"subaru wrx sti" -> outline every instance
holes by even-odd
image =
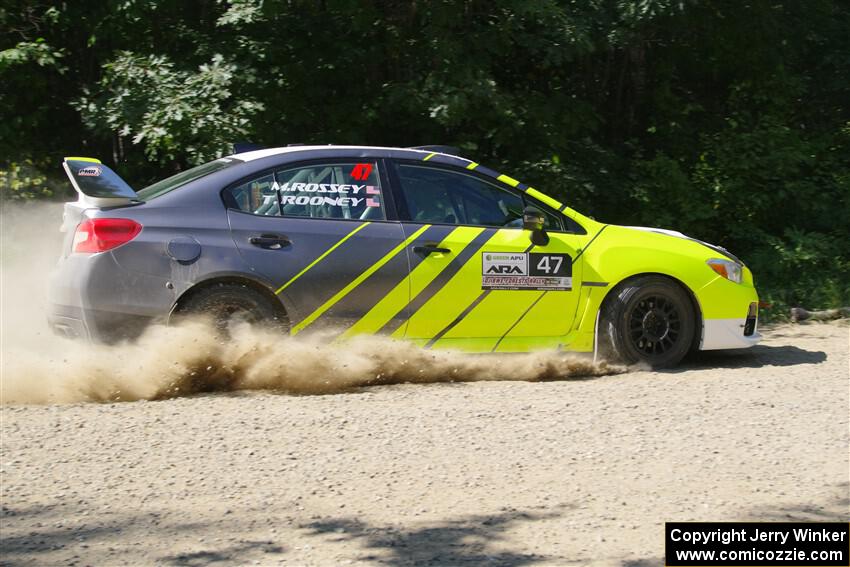
[[[445,348],[479,352],[524,352],[546,348],[595,353],[604,343],[623,361],[675,366],[688,351],[750,347],[761,339],[757,331],[758,299],[750,270],[729,251],[670,230],[610,225],[592,219],[529,186],[440,147],[398,148],[341,146],[298,146],[239,153],[206,163],[135,191],[111,169],[93,158],[68,157],[63,165],[79,199],[65,206],[63,255],[52,277],[50,322],[57,332],[103,342],[133,337],[151,323],[190,313],[206,313],[223,324],[236,317],[274,325],[292,336],[323,329],[342,338],[358,334],[377,334],[412,341],[426,348]]]

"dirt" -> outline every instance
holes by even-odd
[[[323,395],[296,395],[250,390],[197,394],[156,401],[33,405],[7,402],[0,410],[2,504],[0,562],[4,565],[243,565],[585,565],[637,567],[663,564],[663,524],[680,520],[850,520],[849,328],[836,323],[771,328],[763,344],[749,351],[703,353],[672,372],[633,371],[603,376],[581,371],[566,380],[382,385]]]

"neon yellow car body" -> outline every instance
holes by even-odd
[[[742,280],[739,284],[721,276],[707,266],[706,261],[723,255],[697,241],[666,232],[604,224],[583,215],[533,188],[526,192],[572,219],[588,231],[585,235],[550,233],[550,250],[575,255],[586,249],[573,267],[573,279],[580,282],[576,294],[540,291],[508,290],[494,291],[465,318],[466,324],[458,325],[431,344],[432,348],[448,348],[482,352],[520,352],[556,348],[579,352],[592,352],[595,346],[597,316],[605,299],[621,282],[643,274],[660,274],[679,282],[693,296],[702,326],[697,348],[704,350],[747,348],[756,344],[762,338],[757,332],[744,336],[746,321],[759,301],[751,271],[744,265]],[[446,311],[446,316],[438,319],[453,319],[476,298],[481,277],[479,261],[470,261],[450,283],[448,288],[427,305],[426,310]],[[429,327],[424,323],[421,330],[412,335],[400,328],[394,336],[404,336],[424,346],[430,343],[439,331],[438,324]],[[510,229],[504,229],[498,234],[506,249],[515,249],[514,241],[526,242],[529,236]],[[422,274],[411,273],[411,283],[414,291],[429,281],[436,269],[421,264]],[[565,310],[576,312],[573,321],[566,326],[561,315]],[[461,235],[455,234],[439,245],[450,247],[456,244]],[[388,312],[384,303],[375,306],[374,312]],[[540,337],[540,328],[549,329],[551,337]],[[372,331],[361,323],[351,331]]]

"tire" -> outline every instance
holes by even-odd
[[[230,326],[239,322],[281,330],[288,333],[288,321],[282,309],[261,292],[245,284],[226,282],[203,288],[192,294],[183,302],[175,312],[175,319],[193,315],[210,316],[215,328],[224,335],[228,335]]]
[[[696,316],[692,302],[686,291],[674,281],[665,277],[647,275],[628,280],[613,290],[602,309],[599,333],[608,354],[628,364],[645,363],[655,368],[666,368],[676,366],[692,347],[696,330]]]

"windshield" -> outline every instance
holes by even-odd
[[[172,176],[148,186],[137,192],[138,198],[143,201],[148,201],[165,194],[190,182],[215,172],[245,162],[235,158],[222,158],[217,160],[200,165]]]

